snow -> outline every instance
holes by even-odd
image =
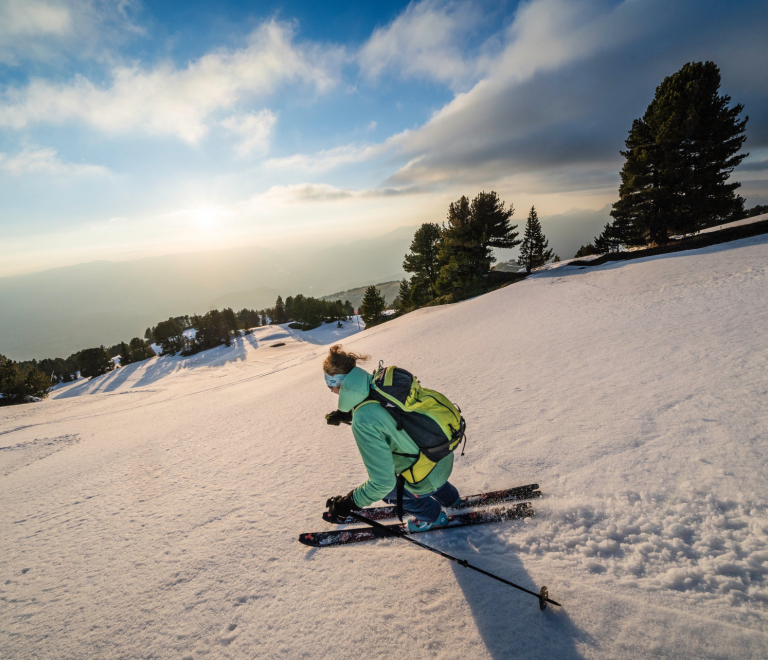
[[[550,268],[490,294],[454,305],[426,308],[358,334],[356,324],[328,324],[306,333],[274,325],[195,356],[154,358],[94,379],[61,386],[44,403],[0,409],[0,526],[0,647],[8,657],[111,658],[387,657],[407,649],[409,656],[435,658],[764,658],[768,647],[768,305],[768,235],[700,249],[586,268]],[[460,405],[469,423],[466,456],[457,458],[452,481],[465,494],[538,481],[544,493],[533,519],[425,534],[419,539],[536,591],[543,583],[563,606],[540,612],[534,599],[396,539],[347,547],[312,549],[297,544],[298,533],[328,528],[319,517],[326,498],[359,484],[366,475],[348,427],[327,427],[322,417],[336,405],[320,374],[329,343],[342,340],[346,347],[407,368]]]
[[[722,230],[751,224],[768,220],[768,214],[761,214],[763,215],[754,216],[731,222],[707,228],[702,230],[698,233],[702,234],[714,232]],[[693,236],[697,234],[688,234],[684,235],[679,235],[671,237],[674,239],[684,238],[686,236]]]

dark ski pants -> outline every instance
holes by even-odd
[[[403,507],[404,513],[411,514],[420,521],[433,522],[437,520],[442,507],[451,507],[459,498],[458,490],[448,482],[434,492],[418,495],[411,493],[405,488],[403,495]],[[383,498],[387,504],[397,504],[397,488]]]

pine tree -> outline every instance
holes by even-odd
[[[534,269],[543,266],[553,255],[553,250],[548,249],[548,242],[543,233],[535,208],[532,206],[527,219],[524,235],[520,249],[519,263],[525,267],[527,273],[529,273]]]
[[[273,312],[273,317],[272,322],[276,324],[286,323],[286,316],[284,303],[280,295],[278,295]]]
[[[367,327],[375,325],[381,322],[382,318],[382,314],[386,306],[386,300],[375,286],[369,286],[366,290],[360,308],[360,314]]]
[[[611,212],[617,226],[614,235],[626,245],[641,244],[645,237],[657,244],[665,243],[670,233],[691,233],[704,227],[739,218],[743,211],[743,199],[734,192],[741,185],[737,182],[728,183],[731,172],[748,154],[736,155],[746,139],[744,133],[748,119],[738,120],[743,108],[740,103],[729,109],[730,97],[718,95],[721,80],[718,67],[712,62],[687,64],[657,87],[654,99],[642,118],[634,121],[626,142],[627,150],[621,152],[626,160],[621,173],[620,198]]]
[[[465,295],[470,295],[478,290],[482,277],[488,273],[491,266],[496,260],[492,248],[511,248],[519,245],[517,225],[510,225],[510,219],[514,212],[513,206],[506,208],[495,191],[479,193],[471,202],[464,196],[449,206],[447,224],[442,233],[442,242],[439,254],[441,266],[440,273],[435,287],[440,295],[460,290]]]
[[[128,347],[129,349],[132,363],[145,360],[150,358],[155,357],[155,351],[151,348],[150,343],[138,337],[134,337],[130,342]]]
[[[52,386],[50,376],[39,370],[34,360],[21,365],[0,354],[0,394],[2,394],[2,402],[16,404],[29,401],[30,397],[39,398],[46,398]]]
[[[153,330],[153,335],[156,343],[161,346],[163,355],[168,354],[174,354],[184,348],[185,343],[183,334],[184,329],[174,318],[170,318],[166,321],[160,322]]]
[[[104,374],[114,369],[115,365],[104,346],[103,345],[98,348],[85,349],[78,354],[77,362],[81,376],[88,378],[93,378]]]
[[[410,303],[411,289],[411,285],[409,279],[403,278],[400,282],[398,294],[394,303],[395,310],[399,313],[406,313],[411,307]]]
[[[440,266],[438,256],[441,240],[441,234],[439,225],[432,223],[425,223],[415,232],[413,240],[410,246],[410,254],[406,255],[403,264],[403,269],[407,272],[413,273],[411,284],[419,289],[427,300],[432,299],[435,294],[435,286],[438,276]]]
[[[129,364],[133,361],[129,347],[124,341],[119,344],[120,366],[123,367]]]
[[[588,244],[580,246],[573,258],[579,258],[599,254],[599,253],[595,247],[592,243],[588,243]]]
[[[222,318],[227,330],[227,333],[231,332],[237,336],[239,336],[239,325],[238,320],[234,312],[231,308],[225,308],[222,312]]]

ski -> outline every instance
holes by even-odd
[[[479,511],[452,515],[448,517],[449,523],[445,526],[430,531],[440,531],[451,528],[505,521],[534,516],[533,510],[528,502],[523,502],[507,508],[486,509]],[[367,541],[392,536],[384,530],[372,527],[359,528],[300,534],[299,540],[302,544],[314,547],[322,547],[340,545]],[[409,532],[406,524],[395,523],[385,526],[405,534],[414,534]]]
[[[493,506],[499,504],[523,500],[533,499],[542,496],[537,483],[523,486],[462,497],[459,503],[451,508],[460,510],[469,508]],[[382,520],[396,517],[396,505],[366,508],[356,512],[372,520]],[[335,524],[354,524],[360,521],[351,517],[337,520]],[[323,518],[326,522],[333,523],[328,511],[323,513]]]

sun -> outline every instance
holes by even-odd
[[[208,208],[199,208],[192,213],[199,228],[204,229],[212,229],[217,223],[219,214],[214,209]]]

